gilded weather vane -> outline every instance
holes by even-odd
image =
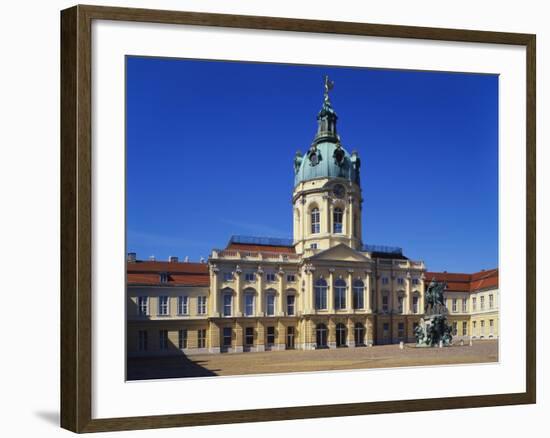
[[[329,90],[332,90],[334,87],[334,81],[329,80],[329,79],[328,75],[325,75],[324,88],[324,101],[327,102],[329,101]]]

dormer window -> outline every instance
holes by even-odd
[[[168,274],[164,272],[159,274],[159,279],[160,283],[167,283],[168,281]]]

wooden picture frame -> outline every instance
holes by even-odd
[[[536,251],[535,242],[536,212],[535,99],[536,81],[535,77],[536,35],[495,32],[280,18],[90,6],[76,6],[61,12],[61,427],[76,432],[90,432],[298,419],[478,407],[536,403]],[[526,250],[526,391],[522,393],[342,404],[188,414],[92,419],[92,303],[91,272],[92,220],[91,209],[92,189],[91,122],[92,110],[91,73],[92,67],[91,30],[92,20],[107,20],[269,30],[433,40],[517,45],[526,47],[526,146],[527,168],[526,219],[527,223]]]

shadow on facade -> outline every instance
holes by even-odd
[[[173,333],[177,333],[178,328],[177,321],[156,321],[147,316],[141,316],[137,319],[129,319],[128,315],[138,315],[137,304],[128,299],[127,304],[127,371],[126,376],[127,380],[141,380],[175,378],[216,376],[218,370],[211,370],[203,366],[207,361],[194,360],[182,351],[172,338],[168,338],[166,346],[161,351],[159,337],[161,329],[166,329]],[[139,340],[134,336],[140,327],[147,328],[147,351],[138,354],[133,347]]]

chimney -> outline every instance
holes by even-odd
[[[189,263],[189,256],[185,256],[184,261],[185,263]]]
[[[171,263],[177,263],[178,261],[178,257],[176,256],[169,256],[169,260],[167,260]]]
[[[128,263],[132,263],[136,262],[136,253],[134,252],[129,252],[127,255],[127,261]]]
[[[149,256],[149,261],[153,262],[157,260],[156,259],[154,255],[150,255],[152,256]]]

